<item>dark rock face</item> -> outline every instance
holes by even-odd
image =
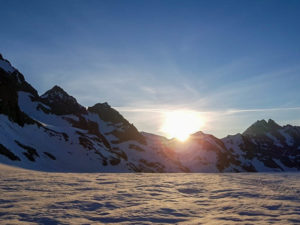
[[[109,122],[113,124],[117,124],[118,125],[120,129],[114,131],[113,134],[114,135],[119,138],[119,141],[115,141],[115,143],[127,141],[132,140],[138,141],[139,143],[146,144],[145,139],[143,135],[139,132],[138,131],[134,125],[129,123],[119,112],[112,108],[106,103],[98,103],[93,106],[88,108],[89,113],[90,112],[95,113],[99,116],[99,118],[106,122]]]
[[[177,153],[178,142],[154,135],[141,133],[118,112],[106,103],[99,103],[87,109],[80,105],[75,99],[57,85],[40,97],[37,92],[32,86],[25,81],[24,76],[0,55],[0,114],[6,115],[1,121],[0,127],[6,128],[11,135],[2,135],[5,131],[0,134],[0,159],[8,159],[17,164],[22,158],[22,163],[50,163],[51,167],[54,160],[70,163],[76,154],[81,158],[75,158],[74,163],[83,162],[82,167],[94,161],[98,171],[104,168],[115,168],[111,171],[127,172],[130,171],[141,172],[185,172],[198,171],[202,169],[207,172],[206,168],[221,172],[293,171],[300,170],[300,127],[288,125],[284,126],[279,125],[271,119],[258,121],[249,127],[244,133],[226,137],[222,139],[200,132],[193,134],[186,145],[189,153]],[[31,101],[26,102],[26,107],[19,103],[18,96],[28,95]],[[28,140],[32,132],[37,135],[37,139]],[[27,135],[22,136],[23,130]],[[24,126],[30,124],[35,126]],[[98,117],[102,120],[100,123]]]
[[[136,141],[142,144],[146,144],[145,138],[140,134],[136,128],[136,127],[131,124],[123,126],[123,130],[122,131],[116,130],[111,133],[119,139],[118,141],[114,141],[114,143],[119,143],[132,140]]]
[[[110,122],[116,124],[118,123],[129,124],[129,123],[119,112],[112,108],[111,107],[108,103],[104,102],[106,103],[98,103],[91,107],[88,107],[88,111],[94,113],[98,114],[98,115],[102,120],[106,122]]]
[[[244,161],[249,161],[248,165],[251,165],[251,168],[253,168],[255,164],[251,164],[251,160],[257,160],[261,162],[264,166],[279,171],[283,171],[286,169],[283,167],[290,168],[295,168],[300,170],[300,127],[288,125],[283,127],[274,122],[273,120],[269,119],[267,123],[265,120],[258,121],[252,125],[241,135],[239,134],[240,137],[242,140],[241,144],[238,146],[243,153],[242,157],[244,158]],[[225,142],[235,139],[238,135],[235,135],[229,138],[228,137],[223,139]],[[253,170],[248,168],[246,169],[251,171]]]
[[[44,154],[48,157],[53,160],[56,160],[56,157],[50,153],[48,152],[44,152]]]
[[[78,121],[71,119],[65,119],[71,123],[73,127],[79,128],[85,130],[90,134],[93,134],[97,136],[98,140],[98,142],[102,143],[109,149],[111,149],[111,147],[109,143],[105,137],[101,134],[98,124],[96,122],[87,120],[87,119],[80,115],[78,117]]]
[[[53,88],[49,90],[40,97],[40,101],[45,104],[51,107],[51,113],[58,115],[62,115],[73,114],[77,115],[82,114],[86,114],[86,110],[82,105],[78,104],[75,98],[67,94],[63,89],[58,86],[54,86]]]
[[[27,151],[22,153],[27,157],[27,159],[34,162],[36,157],[40,157],[36,150],[35,148],[34,150],[34,148],[23,144],[15,140],[15,141],[17,144],[18,145],[25,150]]]
[[[0,67],[0,114],[4,114],[8,116],[10,120],[11,120],[17,123],[21,126],[24,126],[24,124],[32,124],[35,122],[31,118],[21,111],[18,104],[18,91],[24,91],[28,92],[37,97],[37,91],[29,84],[25,80],[23,75],[16,70],[14,72],[10,73],[6,71]],[[2,56],[1,57],[3,60]]]
[[[8,158],[13,161],[21,161],[19,157],[14,154],[9,150],[1,144],[0,145],[0,154],[6,156]]]
[[[276,123],[271,119],[269,119],[267,123],[265,120],[262,120],[258,121],[249,127],[243,134],[244,135],[258,135],[277,130],[281,128],[281,126]]]
[[[239,166],[241,165],[241,163],[236,155],[234,155],[234,151],[233,153],[232,149],[231,149],[223,151],[217,150],[217,155],[218,159],[216,167],[217,167],[220,172],[223,172],[224,170],[232,165]],[[231,171],[234,172],[240,172],[238,171]]]

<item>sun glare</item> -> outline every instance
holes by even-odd
[[[189,135],[197,131],[203,126],[204,122],[204,121],[200,114],[194,111],[186,111],[180,110],[182,111],[176,111],[166,112],[165,115],[165,119],[163,124],[161,128],[161,131],[165,133],[169,138],[175,138],[183,142],[188,139]]]

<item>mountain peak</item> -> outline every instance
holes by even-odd
[[[94,113],[98,115],[100,119],[101,119],[106,122],[109,122],[118,126],[119,126],[120,130],[116,130],[114,133],[115,136],[119,138],[119,140],[125,141],[134,140],[138,141],[139,143],[146,144],[144,136],[140,133],[138,131],[134,125],[129,123],[118,111],[114,109],[106,102],[104,103],[98,103],[91,107],[88,107],[88,112]]]
[[[1,69],[8,73],[13,73],[15,71],[17,70],[11,65],[11,64],[8,60],[4,59],[0,53],[0,69]]]
[[[54,86],[54,87],[47,91],[42,95],[41,94],[41,98],[45,99],[46,98],[52,99],[57,98],[61,99],[62,100],[68,100],[75,101],[76,103],[76,99],[75,98],[71,96],[59,86],[57,85]]]
[[[54,87],[49,90],[58,91],[64,92],[67,93],[62,89],[64,88],[59,87],[61,86],[56,85],[54,86],[52,86]]]
[[[253,124],[247,129],[246,130],[243,134],[244,135],[255,135],[253,136],[264,134],[268,132],[269,132],[282,128],[281,126],[277,124],[274,120],[270,119],[269,119],[267,123],[267,121],[263,119],[264,120],[259,120],[257,121]]]
[[[277,124],[274,120],[270,119],[269,118],[267,125],[268,123],[268,125],[272,130],[276,129],[274,130],[281,128],[281,126]]]
[[[54,87],[47,91],[42,95],[40,97],[43,103],[47,104],[47,105],[51,106],[52,110],[52,112],[58,115],[72,114],[81,113],[85,113],[86,111],[84,107],[77,103],[77,101],[74,97],[69,95],[66,91],[56,84]]]
[[[98,114],[101,119],[108,122],[116,123],[120,123],[129,124],[129,122],[116,110],[112,108],[111,107],[107,102],[103,102],[105,103],[98,103],[91,107],[88,107],[88,111],[94,113]]]
[[[192,134],[190,135],[192,136],[196,136],[194,137],[198,136],[202,136],[205,135],[202,131],[198,131]]]

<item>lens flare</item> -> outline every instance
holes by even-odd
[[[188,139],[189,135],[199,130],[204,124],[204,120],[200,113],[199,113],[195,111],[181,110],[179,111],[174,111],[166,112],[165,115],[165,119],[163,124],[161,128],[161,131],[165,133],[168,137],[169,138],[175,138],[183,142]]]

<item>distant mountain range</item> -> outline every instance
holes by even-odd
[[[231,135],[221,139],[202,132],[195,133],[184,143],[179,142],[175,139],[170,140],[158,135],[140,132],[117,111],[105,103],[98,103],[91,107],[86,108],[79,104],[76,99],[64,91],[61,87],[55,86],[41,96],[24,78],[22,74],[0,55],[0,162],[6,164],[34,170],[64,172],[258,172],[281,171],[300,171],[300,127],[291,125],[281,126],[272,120],[263,120],[255,122],[242,134]]]

